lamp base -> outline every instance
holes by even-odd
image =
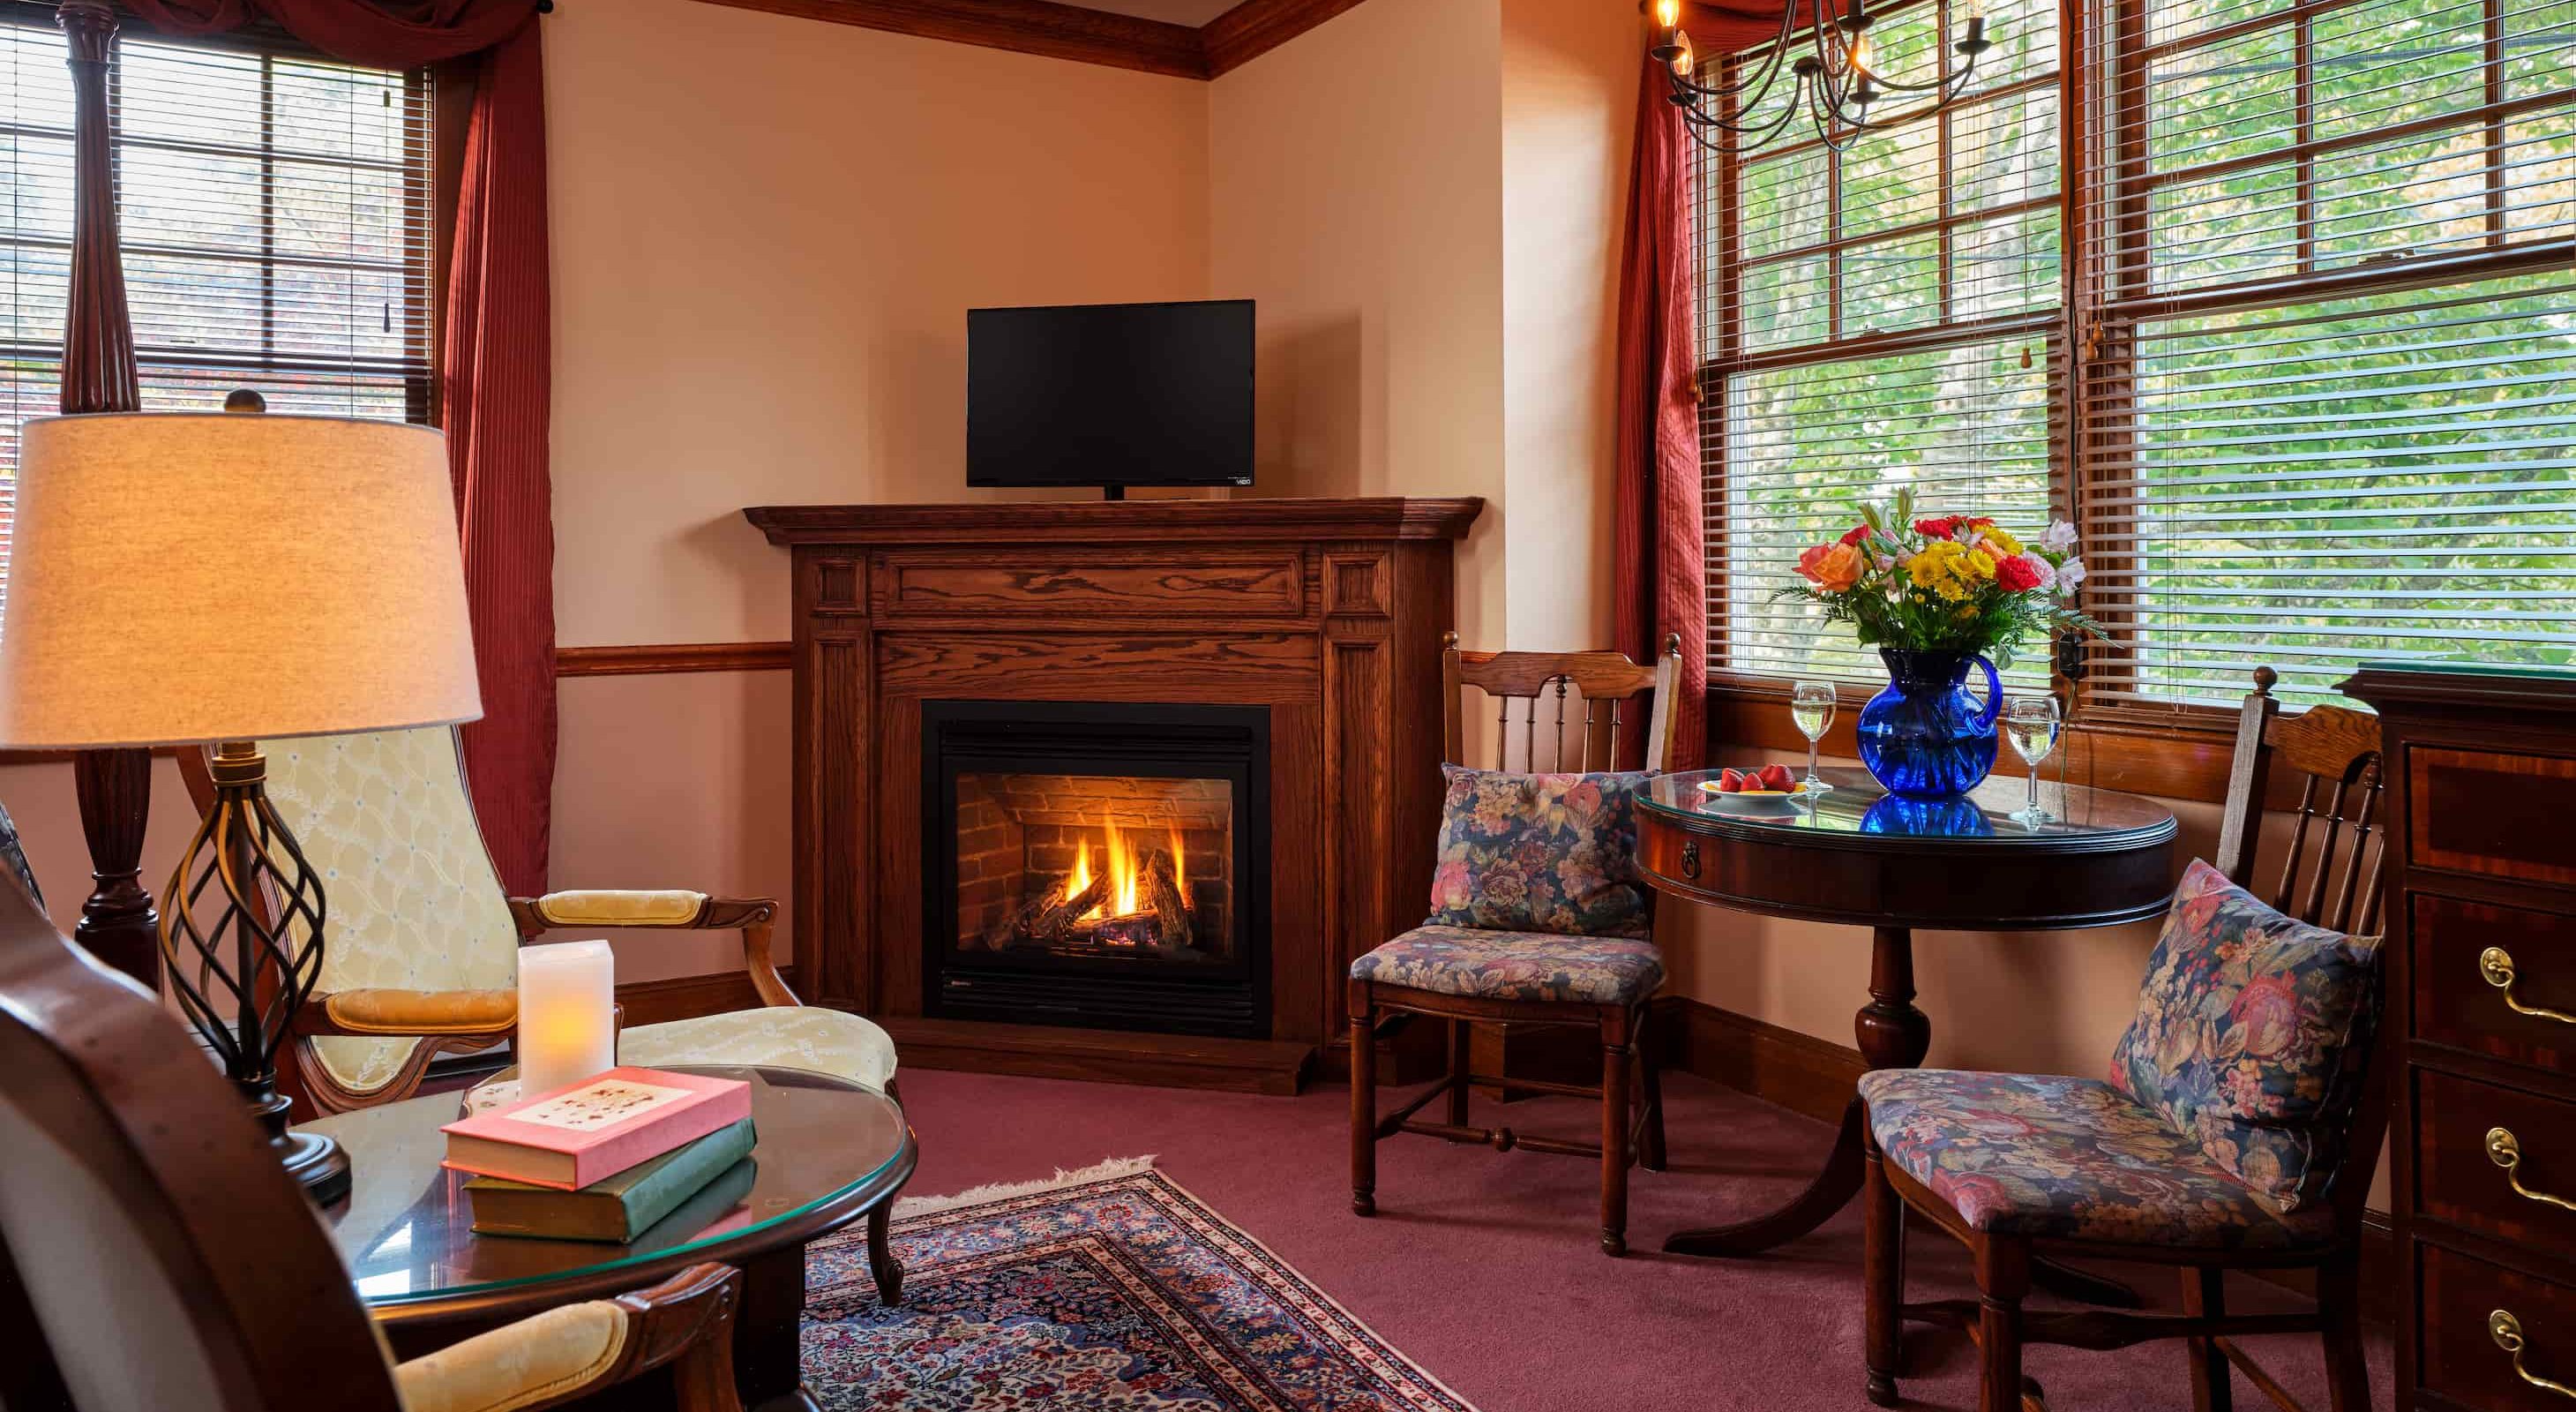
[[[319,1134],[290,1132],[271,1142],[287,1172],[305,1188],[308,1197],[318,1206],[327,1206],[348,1197],[353,1173],[348,1155],[334,1139]]]

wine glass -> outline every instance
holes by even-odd
[[[1817,762],[1821,739],[1833,722],[1838,702],[1837,688],[1833,682],[1803,680],[1793,683],[1790,700],[1793,723],[1811,743],[1806,777],[1802,783],[1805,794],[1812,796],[1831,792],[1834,786],[1817,776]]]
[[[2002,714],[2005,732],[2016,754],[2024,760],[2029,772],[2025,807],[2009,816],[2033,829],[2055,817],[2040,807],[2037,792],[2037,767],[2052,753],[2057,742],[2060,723],[2058,704],[2053,695],[2010,698]]]

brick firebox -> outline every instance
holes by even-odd
[[[958,942],[962,948],[1001,949],[1001,934],[1026,901],[1041,894],[1061,893],[1076,864],[1077,850],[1088,849],[1093,874],[1107,869],[1107,829],[1115,827],[1139,859],[1180,841],[1180,859],[1199,947],[1221,957],[1235,944],[1230,912],[1232,886],[1231,785],[1225,780],[1016,773],[971,773],[957,779],[956,874],[958,889]]]

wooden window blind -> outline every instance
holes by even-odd
[[[2056,4],[2051,0],[2009,0],[1988,8],[1998,45],[1984,57],[1976,100],[1831,150],[1794,114],[1774,144],[1739,159],[1699,154],[1697,232],[1701,289],[1722,294],[1700,300],[1701,398],[1713,671],[1719,675],[1831,676],[1865,681],[1884,672],[1846,627],[1828,627],[1812,605],[1773,598],[1793,577],[1799,549],[1848,529],[1856,506],[1910,487],[1926,508],[1990,509],[2035,530],[2051,506],[2053,344],[2063,316]],[[1949,18],[1945,0],[1928,0],[1890,13],[1872,32],[1882,66],[1902,81],[1929,74]],[[1730,62],[1759,63],[1759,48]]]
[[[130,24],[117,43],[109,84],[122,255],[145,410],[215,409],[239,385],[262,390],[273,412],[432,420],[432,133],[428,74],[355,68],[304,53],[281,35],[252,31],[223,42],[172,42]],[[57,411],[72,216],[70,80],[51,5],[0,4],[0,178],[8,194],[0,223],[0,337],[7,338],[6,375],[0,378],[0,591],[5,591],[5,497],[14,484],[20,421]]]

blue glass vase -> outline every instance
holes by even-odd
[[[1997,758],[1999,738],[1996,723],[2002,697],[1997,669],[1986,657],[1967,652],[1881,648],[1891,681],[1865,705],[1857,723],[1858,753],[1869,772],[1893,795],[1918,800],[1954,799],[1968,792],[1989,775]],[[1964,687],[1971,666],[1983,668],[1987,697],[1981,705]]]

